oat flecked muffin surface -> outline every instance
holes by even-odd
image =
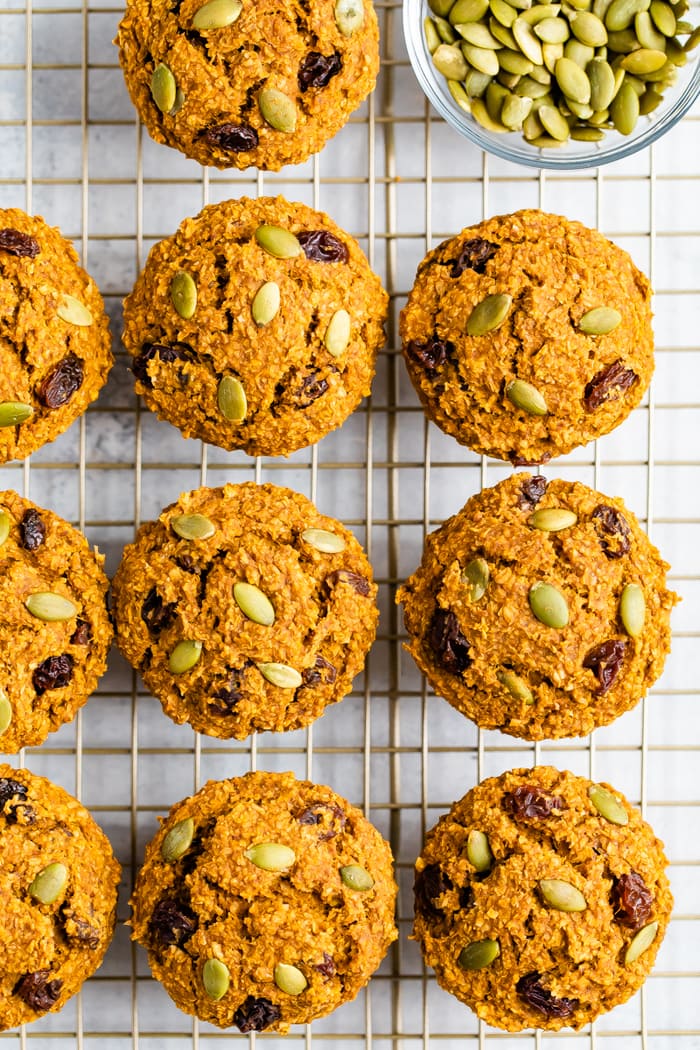
[[[113,585],[113,605],[119,648],[176,723],[187,721],[198,731],[217,737],[243,739],[254,730],[292,730],[310,723],[349,691],[373,641],[378,614],[371,568],[356,538],[336,520],[320,514],[307,498],[286,488],[248,483],[191,491],[163,511],[158,520],[142,526],[133,545],[127,546]]]
[[[412,382],[430,418],[442,429],[477,452],[520,464],[545,462],[614,429],[641,400],[654,370],[649,283],[625,251],[580,223],[535,209],[495,217],[470,228],[432,250],[421,264],[400,323],[404,356]]]
[[[3,919],[0,946],[0,1029],[4,1030],[34,1020],[49,1011],[58,1011],[100,964],[114,933],[120,867],[113,857],[109,841],[85,808],[62,788],[25,770],[2,765],[0,769],[0,890]]]
[[[133,358],[136,387],[150,409],[179,428],[185,437],[197,437],[226,449],[242,449],[252,455],[284,455],[315,442],[342,423],[369,392],[378,348],[383,344],[387,297],[357,243],[325,214],[279,197],[228,201],[206,207],[196,218],[185,219],[174,236],[155,245],[131,295],[125,300],[123,341]]]
[[[80,266],[72,244],[39,217],[33,217],[18,209],[0,210],[0,413],[0,462],[25,457],[66,430],[97,396],[107,378],[112,362],[108,321],[100,294],[94,282]]]
[[[255,772],[236,779],[209,782],[198,794],[175,805],[147,849],[132,898],[134,938],[146,947],[153,973],[180,1009],[221,1027],[236,1026],[243,1032],[268,1030],[286,1032],[290,1024],[304,1024],[354,998],[376,969],[396,935],[394,920],[395,885],[390,847],[359,811],[327,787],[296,779],[291,773]]]
[[[130,0],[115,41],[120,49],[120,60],[131,98],[153,139],[176,148],[202,164],[221,168],[254,166],[268,170],[303,161],[323,147],[373,89],[379,67],[378,24],[371,0],[312,0],[304,5],[270,0],[184,0],[176,5],[168,0]]]
[[[89,546],[83,535],[61,518],[10,491],[0,492],[0,629],[4,643],[0,648],[0,751],[13,754],[23,747],[41,744],[48,734],[72,719],[91,694],[106,667],[106,660],[113,634],[106,603],[109,582],[102,570],[104,557]]]
[[[633,707],[660,675],[670,644],[670,611],[678,597],[665,586],[667,566],[622,501],[606,496],[579,484],[519,473],[472,497],[462,510],[426,539],[421,566],[398,592],[410,641],[407,647],[436,692],[480,726],[531,740],[584,735]]]
[[[514,770],[484,781],[453,806],[428,834],[424,849],[416,864],[414,938],[419,941],[426,964],[434,968],[439,984],[473,1009],[488,1024],[513,1032],[532,1027],[555,1030],[568,1026],[577,1029],[626,1000],[637,991],[652,968],[669,920],[672,905],[663,846],[638,811],[610,787],[545,766]]]

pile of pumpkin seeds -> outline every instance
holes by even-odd
[[[531,145],[544,149],[563,145],[569,138],[590,143],[603,140],[606,130],[615,129],[622,135],[631,135],[640,115],[651,114],[663,100],[664,93],[675,81],[679,67],[686,64],[689,52],[700,43],[700,29],[683,19],[689,8],[688,0],[562,0],[550,3],[534,0],[428,0],[432,15],[424,19],[425,39],[435,67],[447,80],[449,91],[458,106],[491,132],[520,132]]]

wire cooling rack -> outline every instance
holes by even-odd
[[[392,315],[371,398],[339,431],[287,460],[254,460],[191,442],[138,407],[122,353],[96,406],[66,434],[30,459],[0,468],[0,486],[15,488],[75,523],[105,552],[110,574],[137,526],[190,487],[251,479],[291,485],[349,524],[368,549],[380,586],[380,635],[353,693],[305,732],[260,735],[241,743],[202,738],[169,722],[114,650],[101,686],[74,723],[16,759],[80,796],[106,830],[124,867],[120,919],[125,920],[133,872],[162,812],[210,778],[237,775],[252,768],[287,769],[332,786],[361,807],[391,842],[398,862],[400,939],[358,1000],[289,1037],[257,1036],[268,1045],[333,1048],[510,1047],[613,1048],[617,1050],[697,1050],[700,1046],[700,818],[698,652],[700,590],[700,107],[652,149],[617,165],[570,175],[547,175],[491,160],[463,142],[430,112],[407,63],[400,32],[400,4],[381,3],[383,66],[377,92],[318,158],[275,175],[205,170],[151,141],[135,120],[111,43],[121,12],[119,5],[82,0],[47,0],[33,8],[19,0],[0,0],[0,205],[39,213],[71,237],[106,298],[116,340],[121,326],[120,308],[152,243],[209,202],[236,196],[278,193],[326,210],[359,240],[391,295]],[[425,250],[472,221],[525,206],[539,206],[597,226],[629,251],[655,285],[657,368],[650,394],[624,425],[598,443],[553,463],[543,473],[581,481],[628,501],[672,565],[671,582],[685,600],[675,611],[673,653],[648,700],[591,738],[531,745],[477,729],[428,691],[401,646],[402,624],[392,600],[394,589],[418,564],[424,536],[482,486],[497,482],[510,468],[475,456],[425,422],[397,353],[397,316]],[[425,972],[410,934],[412,866],[427,827],[480,778],[533,762],[548,762],[615,784],[643,809],[668,848],[676,910],[654,972],[641,994],[580,1033],[506,1035],[483,1026]],[[1,1036],[2,1045],[69,1050],[176,1050],[256,1040],[199,1024],[178,1011],[149,975],[145,959],[121,923],[103,967],[62,1012]]]

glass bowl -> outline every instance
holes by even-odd
[[[690,52],[685,66],[679,67],[676,83],[666,90],[663,101],[650,115],[640,117],[632,133],[626,137],[614,130],[605,130],[605,138],[596,143],[570,140],[558,148],[539,148],[527,142],[519,131],[503,133],[489,131],[478,123],[471,115],[460,108],[451,96],[445,77],[435,68],[426,42],[423,25],[425,18],[433,14],[424,0],[403,0],[403,26],[406,45],[413,70],[423,91],[437,112],[461,134],[482,149],[503,159],[528,166],[549,169],[579,169],[593,167],[623,159],[650,145],[677,123],[693,104],[700,93],[700,47]]]

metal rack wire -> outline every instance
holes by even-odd
[[[253,460],[184,440],[137,405],[123,355],[97,405],[64,436],[31,459],[0,468],[0,486],[15,488],[74,522],[105,552],[110,573],[137,525],[191,486],[251,479],[290,484],[348,523],[366,546],[380,584],[381,634],[354,692],[307,731],[255,737],[241,744],[202,738],[169,722],[115,653],[100,688],[74,723],[17,759],[81,796],[107,831],[125,868],[120,918],[127,918],[128,887],[158,814],[210,777],[234,775],[252,768],[285,769],[330,784],[360,806],[391,840],[398,863],[400,939],[366,991],[335,1014],[287,1037],[259,1036],[267,1044],[377,1048],[518,1046],[613,1047],[618,1050],[689,1050],[700,1046],[698,869],[700,865],[700,794],[696,772],[700,745],[696,660],[700,595],[700,460],[695,441],[700,421],[700,183],[700,109],[649,152],[610,168],[551,176],[498,163],[471,149],[431,114],[406,61],[400,34],[400,4],[381,3],[383,68],[376,94],[318,158],[277,175],[206,171],[150,141],[135,121],[111,43],[122,8],[99,0],[0,0],[0,207],[17,206],[42,215],[73,239],[104,294],[118,334],[121,298],[128,292],[150,244],[208,202],[238,195],[280,192],[325,210],[357,236],[391,295],[392,316],[371,399],[340,431],[287,461]],[[396,317],[425,250],[473,220],[530,204],[594,224],[629,250],[656,288],[657,373],[648,399],[617,432],[545,469],[626,498],[673,566],[671,580],[685,598],[675,617],[674,648],[663,678],[639,708],[587,739],[534,745],[478,731],[427,690],[401,645],[402,625],[392,600],[394,587],[418,564],[424,535],[478,490],[503,476],[506,466],[479,459],[425,423],[397,355]],[[542,760],[614,783],[641,806],[667,845],[677,909],[655,971],[640,996],[580,1033],[511,1036],[486,1028],[425,974],[410,934],[412,865],[427,827],[479,778]],[[121,925],[103,968],[62,1012],[0,1037],[2,1045],[153,1050],[220,1045],[234,1037],[181,1015],[149,976],[144,956]]]

